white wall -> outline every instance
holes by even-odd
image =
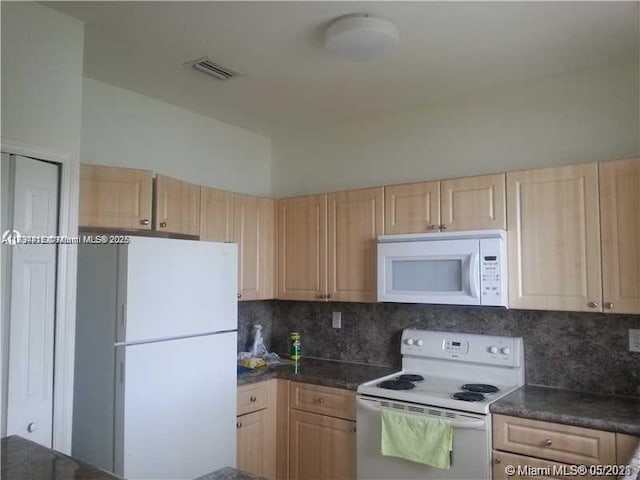
[[[267,195],[271,193],[270,139],[263,136],[149,97],[91,79],[85,78],[83,93],[82,163],[86,163],[147,169],[201,185],[220,188],[254,195]]]
[[[40,147],[61,154],[77,158],[80,148],[84,25],[80,21],[34,2],[2,2],[1,10],[2,22],[2,66],[1,70],[2,136],[4,141],[9,140]]]
[[[478,94],[422,109],[324,129],[290,132],[273,138],[273,193],[282,196],[323,192],[385,184],[399,183],[627,157],[640,154],[638,107],[640,82],[637,64],[576,73]]]
[[[82,22],[35,2],[1,2],[2,25],[1,40],[2,47],[1,88],[2,126],[1,130],[3,150],[51,160],[62,164],[59,229],[62,235],[77,235],[78,201],[78,163],[80,148],[84,26]],[[54,418],[53,447],[57,450],[69,453],[71,445],[71,415],[73,387],[76,263],[75,246],[58,249],[58,264],[56,292],[56,338],[54,384]],[[3,357],[3,372],[8,358]]]

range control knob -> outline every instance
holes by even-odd
[[[508,347],[504,347],[501,349],[501,353],[505,355],[507,355],[511,353],[511,349]]]
[[[415,344],[420,347],[421,345],[422,347],[424,343],[423,340],[419,339],[417,340],[416,340]]]
[[[414,340],[410,338],[409,338],[405,340],[405,343],[410,346],[414,344]]]
[[[498,352],[498,348],[494,346],[490,346],[492,347],[489,347],[488,351],[493,354],[497,353]]]

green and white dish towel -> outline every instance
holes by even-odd
[[[385,456],[393,456],[441,469],[450,469],[450,465],[453,436],[452,424],[447,420],[395,411],[383,408],[382,412],[381,445],[381,453]]]

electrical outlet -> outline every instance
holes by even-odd
[[[632,352],[640,352],[640,329],[629,329],[629,351]]]
[[[341,323],[341,312],[333,312],[332,315],[332,327],[335,329],[340,329],[342,328]]]

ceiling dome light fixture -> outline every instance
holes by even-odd
[[[325,49],[329,52],[350,61],[363,61],[379,59],[396,48],[399,42],[399,30],[393,23],[386,19],[365,14],[350,14],[336,19],[330,24],[325,33]]]

